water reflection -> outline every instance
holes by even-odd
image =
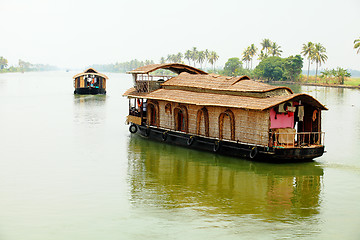
[[[278,164],[256,163],[187,149],[146,140],[136,136],[132,136],[128,143],[129,177],[132,204],[149,205],[171,209],[178,208],[188,208],[208,214],[223,214],[234,216],[248,214],[258,216],[266,221],[279,221],[298,220],[316,215],[320,212],[320,198],[323,169],[314,162],[282,165]]]
[[[106,109],[105,111],[106,101],[106,95],[80,95],[74,94],[74,122],[78,124],[84,124],[95,125],[100,124],[104,121],[105,117]]]

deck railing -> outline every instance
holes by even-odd
[[[150,92],[160,88],[161,83],[175,76],[161,75],[152,75],[142,74],[138,74],[134,79],[134,83],[135,89],[139,92]]]
[[[292,147],[302,147],[318,145],[322,145],[324,144],[325,132],[302,132],[298,133],[270,133],[272,134],[273,146]]]

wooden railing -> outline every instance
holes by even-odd
[[[275,132],[271,133],[271,138],[273,142],[273,146],[292,147],[305,147],[322,145],[324,144],[325,132],[310,132],[290,133],[273,133]]]
[[[175,76],[161,75],[152,75],[142,74],[138,74],[134,79],[134,83],[135,89],[139,92],[150,92],[160,88],[161,83]]]

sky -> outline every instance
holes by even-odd
[[[251,43],[261,48],[260,42],[266,38],[277,43],[283,51],[282,57],[299,54],[303,44],[309,42],[320,43],[327,49],[328,61],[320,67],[329,69],[339,67],[360,70],[360,56],[353,48],[354,39],[360,38],[360,0],[354,0],[250,0],[198,0],[184,0],[178,1],[164,0],[0,0],[0,14],[2,22],[0,26],[0,55],[8,59],[10,65],[17,65],[19,59],[34,63],[50,64],[66,68],[84,68],[93,64],[106,64],[129,61],[133,59],[144,60],[149,59],[159,63],[161,57],[191,49],[196,46],[198,50],[208,49],[216,52],[220,57],[217,66],[222,67],[229,57],[242,57],[242,53]],[[307,62],[304,58],[304,68],[307,68]],[[254,60],[253,67],[259,62]],[[315,63],[310,67],[315,70]]]

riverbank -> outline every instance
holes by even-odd
[[[328,87],[341,88],[356,89],[360,89],[360,85],[355,85],[356,83],[354,82],[358,80],[357,79],[354,81],[352,81],[353,85],[347,84],[342,85],[334,83],[328,83],[316,82],[318,83],[312,82],[302,82],[284,81],[269,81],[257,80],[265,83],[282,84],[296,84],[306,86],[311,86]]]
[[[299,82],[285,82],[283,83],[290,84],[298,84],[306,86],[314,86],[327,87],[344,88],[356,89],[360,89],[360,86],[352,85],[342,85],[338,84],[324,83],[315,83]]]

